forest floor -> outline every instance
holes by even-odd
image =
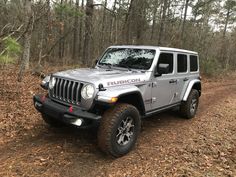
[[[29,72],[25,74],[24,82],[20,83],[16,83],[17,70],[13,67],[6,70],[2,70],[0,77],[0,162],[0,176],[79,176],[83,177],[98,176],[189,176],[236,176],[236,73],[216,79],[203,78],[203,89],[198,112],[195,118],[190,120],[182,119],[177,112],[172,111],[160,114],[143,120],[143,127],[135,149],[126,156],[116,159],[107,156],[100,152],[97,146],[96,131],[90,129],[84,130],[69,127],[60,129],[51,128],[44,123],[40,115],[34,108],[32,100],[32,96],[37,93],[44,91],[39,87],[40,79]]]

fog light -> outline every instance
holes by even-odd
[[[78,119],[72,123],[73,125],[80,126],[82,125],[83,121],[82,119]]]
[[[42,104],[38,102],[35,102],[35,107],[37,108],[38,107],[42,107]]]

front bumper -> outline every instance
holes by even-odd
[[[95,123],[93,122],[98,122],[101,118],[101,116],[96,114],[85,111],[75,106],[67,106],[54,101],[47,97],[42,95],[35,95],[33,98],[35,108],[41,113],[47,115],[60,121],[64,122],[68,124],[78,125],[76,123],[77,120],[81,120],[82,124],[80,125],[79,126],[85,127],[90,125],[91,124]]]

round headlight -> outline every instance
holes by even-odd
[[[94,85],[89,84],[87,85],[86,85],[82,88],[81,95],[83,98],[84,99],[89,99],[93,97],[95,90],[93,86]]]
[[[42,80],[41,85],[44,86],[48,83],[49,83],[50,79],[50,75],[47,76]]]
[[[55,86],[56,80],[54,77],[52,77],[49,82],[49,88],[51,89]]]

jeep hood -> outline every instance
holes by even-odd
[[[115,86],[131,84],[141,84],[146,80],[147,76],[147,72],[133,71],[120,70],[114,69],[94,68],[81,68],[83,69],[78,69],[68,70],[60,72],[53,74],[53,76],[68,79],[90,83],[94,84],[97,89],[99,84],[103,84],[104,87],[108,87]]]

